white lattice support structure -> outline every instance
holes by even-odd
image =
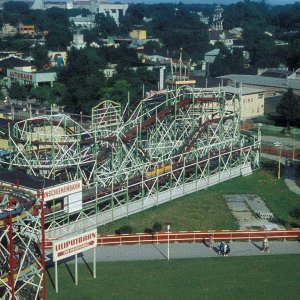
[[[61,181],[82,177],[84,185],[81,211],[68,213],[66,207],[52,207],[53,212],[46,216],[49,237],[57,236],[108,222],[200,189],[207,187],[240,175],[250,174],[253,167],[258,167],[260,151],[260,136],[243,137],[240,132],[240,99],[239,90],[235,93],[226,93],[222,90],[196,89],[184,82],[175,82],[175,87],[163,94],[149,96],[122,112],[119,104],[112,101],[104,101],[93,109],[91,126],[87,128],[65,115],[46,116],[16,123],[10,136],[10,141],[13,150],[11,154],[10,165],[25,169],[29,173]]]

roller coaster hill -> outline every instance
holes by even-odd
[[[109,100],[104,101],[92,109],[91,117],[87,118],[80,116],[76,118],[66,114],[51,114],[32,118],[14,123],[10,128],[8,134],[10,151],[1,158],[2,165],[15,172],[25,173],[44,182],[51,181],[55,190],[30,191],[43,195],[45,214],[45,233],[47,238],[56,238],[83,231],[144,210],[187,194],[216,184],[238,176],[251,174],[253,169],[259,167],[260,155],[260,134],[255,136],[243,135],[240,130],[240,92],[228,93],[220,89],[198,89],[194,87],[194,82],[182,76],[170,82],[171,88],[148,94],[146,98],[122,108],[120,104]]]

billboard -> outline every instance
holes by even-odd
[[[82,191],[82,181],[83,180],[79,179],[77,180],[76,180],[59,185],[53,186],[49,188],[44,189],[44,201],[46,201],[64,197],[69,195],[72,194],[77,193]]]
[[[68,239],[54,241],[53,246],[53,261],[55,262],[66,258],[82,252],[96,247],[97,245],[97,229],[96,229],[89,231],[82,234],[67,238]]]
[[[7,72],[7,76],[9,77],[18,79],[28,81],[32,81],[33,79],[33,74],[29,72],[16,71],[14,70],[8,69]]]
[[[80,211],[82,208],[82,192],[78,192],[73,194],[72,194],[64,198],[64,208],[65,212],[70,213],[77,212],[75,211]]]

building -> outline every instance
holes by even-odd
[[[67,52],[65,51],[49,51],[48,54],[48,56],[50,60],[50,65],[53,66],[61,66],[66,65],[67,59]]]
[[[33,63],[26,60],[24,60],[18,57],[12,56],[9,57],[1,60],[0,61],[0,71],[4,71],[3,70],[8,68],[12,68],[15,70],[28,72],[32,72],[36,71],[36,67]]]
[[[205,53],[204,56],[204,60],[208,63],[213,63],[218,55],[219,55],[220,51],[220,49],[216,49],[218,48],[214,49],[210,51]]]
[[[239,27],[235,27],[237,28],[234,28],[230,30],[229,29],[229,33],[230,33],[236,37],[238,39],[240,39],[241,38],[243,33],[243,29]]]
[[[73,40],[70,45],[69,47],[68,45],[68,50],[72,48],[73,47],[75,47],[77,49],[81,49],[86,47],[86,42],[84,42],[84,35],[82,34],[73,34]]]
[[[234,40],[237,40],[237,38],[232,34],[228,31],[217,31],[213,29],[209,30],[209,42],[211,45],[215,45],[216,42],[220,42],[224,44],[225,46],[229,48],[233,46]]]
[[[137,54],[140,60],[144,63],[154,63],[163,64],[170,63],[170,60],[173,53],[167,49],[165,48],[156,49],[152,49],[145,47],[144,49],[140,50],[137,51]]]
[[[200,20],[200,22],[201,22],[208,25],[209,23],[209,17],[205,17],[202,12],[198,12],[195,14],[197,14]]]
[[[113,4],[104,2],[100,2],[97,11],[99,13],[103,13],[104,15],[108,15],[112,17],[115,21],[118,26],[119,24],[119,18],[125,15],[129,5],[128,4],[114,3]]]
[[[53,82],[56,81],[57,73],[55,72],[31,72],[19,71],[15,69],[7,69],[7,75],[8,79],[7,82],[7,86],[10,87],[12,82],[17,82],[21,84],[22,85],[30,85],[34,87],[43,86],[48,85],[53,86]]]
[[[16,35],[18,31],[17,32],[17,28],[7,23],[5,24],[3,24],[2,29],[0,33],[0,35],[4,37],[7,36],[12,36]]]
[[[264,96],[265,90],[263,89],[251,88],[242,86],[238,88],[231,86],[223,86],[221,89],[227,93],[236,94],[236,93],[240,94],[241,100],[240,104],[241,106],[241,119],[247,119],[256,117],[264,115]],[[217,91],[221,88],[220,87],[216,87],[211,89],[215,90],[213,91]],[[227,107],[228,110],[231,107]]]
[[[131,39],[146,40],[147,38],[147,34],[146,30],[142,29],[136,29],[132,30],[129,34],[129,35]]]
[[[89,15],[85,17],[84,17],[80,15],[75,17],[70,17],[69,20],[72,24],[73,22],[75,26],[78,27],[89,29],[93,28],[94,26],[94,17],[93,15]]]
[[[32,36],[36,35],[36,30],[34,25],[25,25],[21,23],[21,24],[18,25],[18,33],[22,35],[27,35]]]
[[[252,75],[230,74],[219,77],[219,78],[228,79],[233,85],[237,82],[241,82],[244,87],[258,88],[262,88],[266,91],[265,96],[271,96],[277,93],[286,93],[289,88],[293,89],[294,94],[300,95],[300,76],[297,76],[297,70],[291,75],[284,78],[268,77],[266,76]],[[292,75],[295,73],[296,75]]]
[[[213,15],[212,29],[216,30],[217,31],[223,31],[223,19],[222,14],[224,10],[219,6],[221,5],[217,5],[216,9],[214,10]]]

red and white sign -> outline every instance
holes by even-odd
[[[79,180],[75,180],[64,184],[59,185],[44,189],[44,195],[43,200],[46,201],[64,197],[72,194],[77,193],[82,191],[82,181],[80,178]]]
[[[55,262],[66,258],[82,252],[96,247],[97,245],[97,229],[66,239],[62,240],[58,240],[54,241],[53,246],[53,261]]]
[[[10,70],[10,72],[8,76],[12,78],[21,79],[21,80],[32,81],[33,79],[32,73],[16,71],[12,70]]]

